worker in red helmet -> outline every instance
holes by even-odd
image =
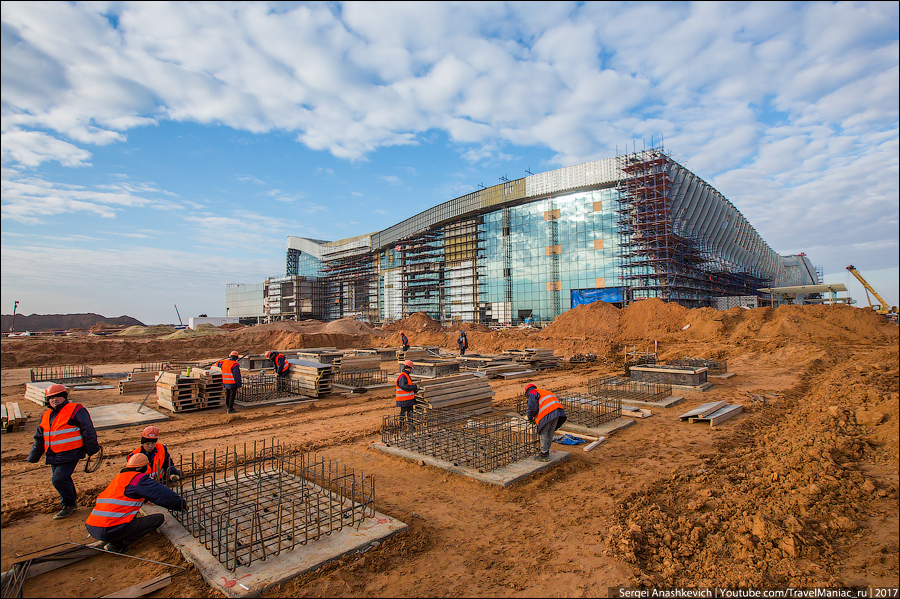
[[[536,424],[540,441],[540,452],[534,459],[543,462],[550,462],[550,448],[554,432],[563,426],[567,419],[564,409],[556,396],[552,392],[538,388],[533,384],[527,384],[525,391],[527,402],[527,415],[530,423]]]
[[[396,382],[396,404],[400,409],[400,418],[401,428],[405,425],[408,429],[412,429],[412,412],[416,402],[414,393],[418,391],[419,387],[413,383],[410,374],[414,366],[412,360],[406,360],[403,364],[403,368]]]
[[[265,351],[265,357],[272,362],[276,372],[276,383],[278,391],[282,391],[285,386],[284,382],[289,374],[290,370],[290,365],[287,360],[286,356],[275,350]]]
[[[149,465],[147,475],[161,482],[177,482],[184,474],[174,465],[166,446],[159,441],[160,432],[157,426],[146,426],[141,435],[141,446],[134,450],[129,457],[141,454],[147,455]]]
[[[222,379],[226,394],[225,398],[226,402],[226,412],[229,414],[235,413],[234,403],[237,395],[237,391],[242,385],[240,367],[238,361],[240,354],[236,351],[232,351],[227,359],[221,360],[214,365],[222,371]]]
[[[45,404],[48,408],[43,414],[35,432],[33,446],[26,460],[31,463],[38,462],[42,454],[46,453],[46,464],[51,467],[51,481],[61,497],[62,509],[54,515],[54,519],[66,518],[77,510],[77,492],[72,477],[78,462],[87,455],[94,455],[100,451],[96,433],[89,413],[82,405],[68,401],[68,389],[62,384],[52,384],[45,390]]]
[[[142,453],[130,455],[126,465],[98,497],[95,506],[85,522],[87,531],[92,537],[106,542],[102,549],[117,553],[127,553],[132,543],[160,527],[165,521],[164,514],[153,514],[143,517],[137,515],[144,501],[149,501],[168,510],[181,511],[187,508],[186,501],[173,491],[147,475],[149,464],[147,456]]]
[[[409,350],[410,346],[408,337],[407,337],[403,331],[400,331],[401,340],[402,346],[402,351],[405,352]]]

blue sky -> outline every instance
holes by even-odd
[[[866,295],[843,268],[852,262],[891,304],[900,304],[898,124],[900,61],[897,3],[388,3],[2,3],[2,312],[31,314],[94,312],[109,316],[128,314],[149,324],[176,322],[174,303],[185,316],[223,314],[225,283],[255,283],[283,273],[286,236],[338,239],[373,232],[484,185],[600,158],[662,138],[674,157],[728,197],[777,253],[805,253],[826,271],[826,282],[847,282],[862,306]]]

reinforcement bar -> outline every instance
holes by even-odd
[[[717,360],[693,358],[686,357],[681,359],[670,360],[665,363],[668,366],[706,367],[709,375],[718,375],[727,373],[727,360]]]
[[[359,387],[367,387],[388,383],[387,372],[377,368],[375,369],[353,369],[341,370],[335,374],[335,384],[346,386]]]
[[[621,398],[615,397],[599,399],[594,395],[566,392],[555,394],[565,412],[568,422],[592,428],[597,427],[621,417],[622,411],[622,403]],[[527,399],[524,393],[517,397],[517,412],[524,417],[528,416]]]
[[[274,375],[258,374],[254,376],[248,376],[242,380],[242,386],[238,390],[236,401],[251,403],[304,395],[304,390],[299,386],[299,381],[286,377],[278,377]]]
[[[655,383],[638,382],[614,376],[591,379],[588,383],[588,394],[596,398],[625,401],[646,401],[655,402],[662,401],[671,396],[671,385]]]
[[[31,382],[54,382],[62,384],[69,384],[86,383],[92,381],[92,369],[87,366],[76,366],[70,365],[66,366],[40,367],[30,370],[30,374]]]
[[[172,486],[188,502],[188,510],[171,514],[232,573],[238,566],[248,566],[254,561],[262,561],[348,527],[359,529],[363,521],[374,516],[374,477],[356,474],[349,468],[273,440],[268,446],[265,441],[230,447],[225,450],[192,454],[188,464],[179,464],[186,476]]]

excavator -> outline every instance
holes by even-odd
[[[867,299],[871,308],[875,313],[886,316],[899,314],[896,306],[887,307],[887,304],[880,294],[872,287],[853,265],[845,267],[849,272],[855,276],[857,280],[861,283],[866,291]],[[872,305],[870,294],[881,303]]]

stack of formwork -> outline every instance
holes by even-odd
[[[433,379],[421,383],[419,390],[416,394],[417,403],[425,409],[434,409],[449,408],[477,415],[491,412],[493,408],[492,399],[494,395],[493,389],[486,378],[469,373],[464,373],[458,375]]]
[[[511,357],[514,361],[528,364],[531,369],[541,369],[556,368],[560,366],[561,358],[553,354],[553,350],[544,348],[527,348],[523,350],[504,350],[503,355]]]
[[[431,360],[414,361],[413,371],[417,377],[426,378],[436,378],[449,376],[460,372],[460,363],[456,360],[447,360],[429,359]]]
[[[288,358],[318,362],[322,364],[331,365],[336,370],[341,368],[342,364],[343,354],[334,348],[310,348],[303,350],[295,350],[296,358]]]
[[[41,407],[45,407],[45,393],[47,388],[56,383],[47,381],[45,382],[34,382],[25,384],[25,391],[24,398],[35,403]]]
[[[401,350],[397,351],[397,361],[402,364],[406,360],[410,360],[414,361],[434,357],[434,355],[429,352],[429,348],[421,347],[412,347],[405,352]],[[436,354],[438,348],[434,348],[435,354]]]
[[[342,370],[347,369],[352,370],[376,369],[380,368],[381,360],[379,356],[374,354],[366,355],[355,355],[348,353],[344,353],[339,360],[339,368]]]
[[[207,407],[200,398],[199,387],[199,377],[188,377],[175,372],[162,372],[156,385],[157,401],[159,406],[173,412],[181,412],[199,410]]]
[[[118,381],[118,391],[120,395],[131,393],[145,393],[155,388],[159,372],[131,372],[125,379]]]
[[[191,377],[197,376],[198,381],[199,398],[205,407],[211,408],[216,407],[220,407],[225,405],[225,390],[223,385],[221,369],[213,368],[209,369],[191,368]]]
[[[314,361],[290,359],[289,364],[289,377],[303,394],[313,397],[319,397],[331,392],[334,375],[334,367],[329,365]]]

